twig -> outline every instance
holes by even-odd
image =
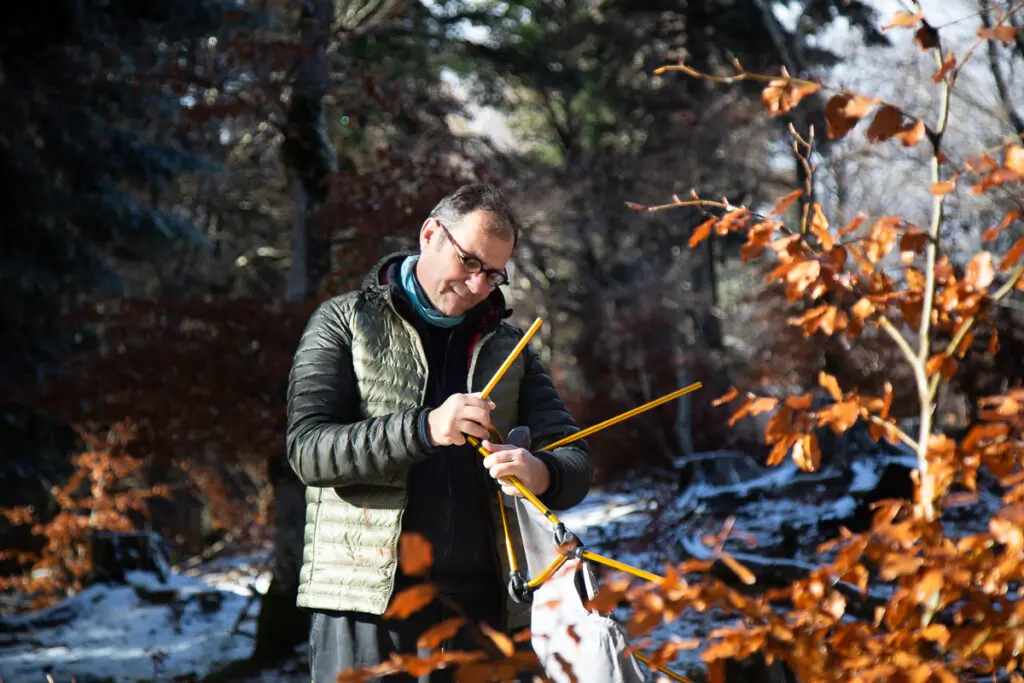
[[[1024,275],[1024,260],[1016,266],[1007,280],[990,298],[991,303],[998,302],[1013,291],[1018,282]],[[944,352],[945,357],[951,357],[967,334],[977,322],[977,316],[969,316],[957,330],[953,338],[947,346]],[[929,387],[929,395],[933,401],[938,388],[941,373],[936,373],[931,377]]]
[[[799,86],[813,86],[823,91],[841,94],[844,90],[815,81],[790,76],[784,68],[781,75],[772,75],[755,73],[746,71],[736,59],[732,63],[738,72],[731,76],[716,76],[696,70],[682,62],[672,65],[664,65],[652,71],[656,76],[669,71],[680,71],[692,77],[720,84],[733,84],[739,81],[758,81],[772,83],[782,83]],[[923,117],[913,115],[901,107],[879,98],[878,102],[897,111],[906,118],[923,122]],[[924,123],[927,136],[931,138],[937,135]],[[942,68],[940,59],[939,68]]]
[[[931,350],[931,315],[935,297],[936,279],[935,270],[938,258],[938,242],[943,222],[943,213],[946,194],[940,193],[932,196],[931,221],[928,232],[930,238],[925,246],[925,282],[922,300],[922,311],[918,339],[918,352],[914,367],[915,378],[917,382],[920,410],[917,462],[920,479],[920,496],[914,512],[930,522],[935,518],[934,496],[934,478],[931,473],[927,456],[928,443],[933,427],[933,407],[928,382],[926,366]],[[930,164],[931,181],[933,186],[941,181],[940,157],[942,139],[948,122],[953,78],[943,78],[935,135],[929,136],[933,149]],[[932,51],[937,69],[941,70],[944,60],[944,50],[940,42]],[[918,13],[923,12],[919,1],[915,0],[914,5]]]

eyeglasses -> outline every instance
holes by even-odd
[[[479,273],[484,273],[488,284],[493,288],[505,285],[509,282],[507,271],[504,269],[499,270],[484,268],[482,261],[477,257],[467,253],[459,246],[445,226],[440,221],[436,221],[453,247],[460,262],[465,271],[471,275]]]

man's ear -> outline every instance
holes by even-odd
[[[437,236],[437,222],[432,218],[427,218],[422,225],[420,230],[419,239],[420,250],[425,251],[427,247]]]

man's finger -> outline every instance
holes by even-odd
[[[463,419],[469,419],[482,425],[486,428],[489,428],[490,424],[490,416],[488,412],[481,408],[473,406],[466,406],[459,412],[459,417]]]
[[[460,432],[482,439],[486,438],[488,434],[488,429],[484,426],[470,420],[464,419],[459,421],[458,426]]]
[[[475,407],[488,412],[494,409],[497,405],[489,399],[484,399],[480,398],[479,394],[475,393],[466,395],[465,405],[468,406]]]

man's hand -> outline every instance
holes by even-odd
[[[488,469],[490,476],[501,483],[503,492],[509,495],[521,495],[515,487],[503,481],[503,477],[516,476],[526,488],[536,495],[543,495],[550,488],[551,476],[546,464],[525,449],[507,444],[495,444],[485,440],[481,445],[493,454],[484,459],[484,466]]]
[[[490,412],[496,405],[488,399],[481,399],[479,394],[453,394],[439,407],[430,411],[427,417],[427,435],[431,446],[463,445],[467,434],[482,439],[488,436],[490,425]]]

